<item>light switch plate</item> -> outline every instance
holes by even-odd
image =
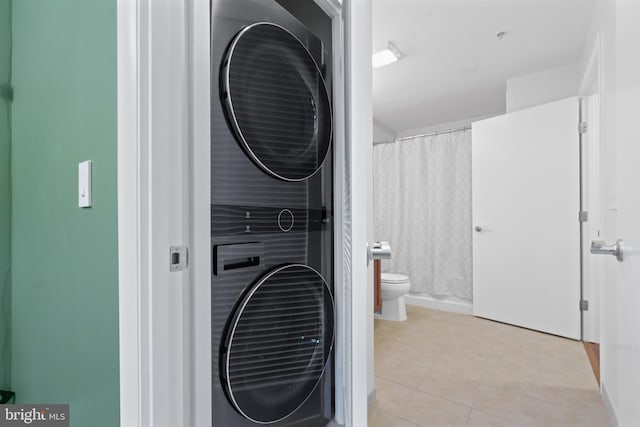
[[[92,188],[92,161],[89,160],[79,163],[78,168],[78,206],[82,208],[92,207],[92,197],[91,192]]]

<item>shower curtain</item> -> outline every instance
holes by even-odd
[[[422,136],[374,145],[374,239],[390,241],[393,255],[391,260],[383,262],[383,271],[408,274],[411,282],[411,291],[419,293],[426,292],[435,296],[454,296],[467,299],[472,299],[471,130],[465,130]]]

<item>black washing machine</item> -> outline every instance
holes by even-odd
[[[211,196],[212,276],[211,283],[213,426],[240,427],[267,424],[278,426],[326,426],[334,415],[334,354],[333,163],[330,58],[331,40],[322,40],[273,0],[213,0],[212,5],[212,77]]]

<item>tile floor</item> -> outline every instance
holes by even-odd
[[[465,315],[408,306],[408,322],[375,321],[375,348],[376,402],[369,410],[369,427],[462,426],[585,426],[604,427],[610,425],[597,385],[582,343]]]

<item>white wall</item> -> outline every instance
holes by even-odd
[[[373,121],[373,141],[378,142],[394,140],[396,137],[396,132],[382,124],[374,118]]]
[[[580,70],[576,63],[567,65],[521,76],[511,78],[507,80],[506,98],[506,107],[507,113],[516,111],[577,95],[580,81]]]
[[[617,237],[616,176],[617,165],[616,154],[615,106],[616,74],[615,40],[616,24],[616,1],[608,0],[596,0],[596,5],[588,32],[582,59],[579,66],[580,80],[584,79],[590,58],[595,48],[599,44],[600,56],[599,77],[600,113],[601,171],[601,217],[603,221],[602,239],[609,242],[615,241]],[[605,263],[604,282],[602,291],[601,322],[601,352],[600,356],[601,382],[605,403],[610,403],[615,414],[618,398],[618,378],[616,341],[619,328],[616,315],[618,310],[617,291],[617,277],[616,266],[612,263]]]
[[[400,138],[443,131],[465,127],[470,127],[473,122],[490,118],[502,114],[501,112],[497,114],[479,116],[448,122],[438,124],[425,127],[403,130],[397,132],[397,137]]]

